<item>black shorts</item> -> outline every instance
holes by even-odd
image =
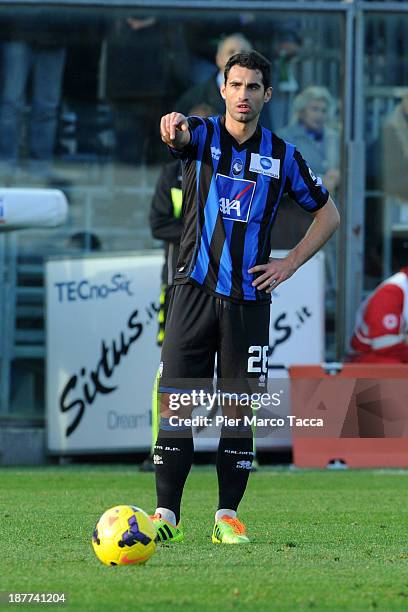
[[[217,388],[225,390],[247,392],[249,379],[256,384],[251,384],[251,390],[266,389],[269,336],[270,303],[242,305],[210,295],[190,284],[183,284],[172,288],[160,366],[161,377],[159,387],[160,392],[168,392],[201,388],[211,388],[214,375],[215,356],[217,355]]]

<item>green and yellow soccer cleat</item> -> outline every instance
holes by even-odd
[[[180,523],[176,526],[162,518],[161,514],[157,514],[150,516],[150,518],[155,526],[157,533],[156,542],[159,543],[182,542],[184,539],[184,534],[183,529]]]
[[[251,542],[245,534],[245,526],[237,518],[233,518],[227,515],[224,515],[215,523],[212,538],[212,543],[235,544],[242,544]]]

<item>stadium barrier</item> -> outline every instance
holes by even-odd
[[[351,467],[361,468],[384,467],[408,467],[408,365],[334,364],[330,366],[290,366],[292,411],[301,426],[292,428],[293,451],[293,462],[298,467]],[[305,426],[313,419],[323,421],[322,427]]]

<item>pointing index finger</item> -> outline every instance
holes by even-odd
[[[173,140],[175,139],[176,126],[176,122],[174,118],[172,118],[170,122],[170,139]]]

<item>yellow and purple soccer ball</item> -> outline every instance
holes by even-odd
[[[103,513],[96,525],[93,533],[92,544],[95,554],[102,563],[109,566],[136,564],[142,564],[149,560],[156,550],[156,528],[147,514],[141,509],[135,506],[127,505],[118,505],[107,510]]]

